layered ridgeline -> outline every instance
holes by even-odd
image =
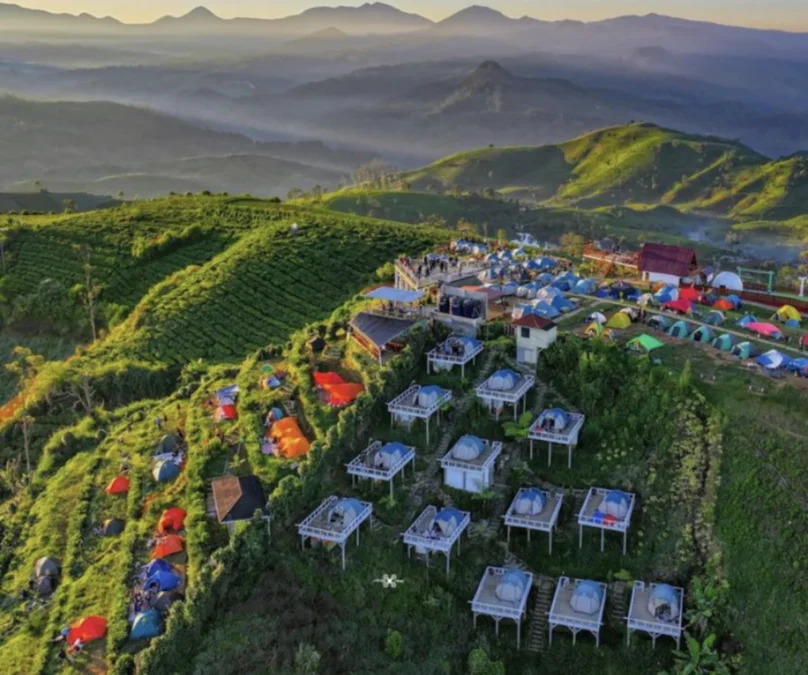
[[[478,191],[493,189],[505,196],[529,200],[549,206],[573,206],[584,208],[632,204],[675,206],[679,210],[702,211],[739,220],[784,221],[808,215],[808,158],[803,153],[774,161],[732,140],[691,135],[647,124],[630,124],[600,130],[560,144],[535,147],[491,147],[453,155],[404,175],[412,190],[429,192],[453,190]]]

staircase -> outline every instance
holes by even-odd
[[[515,567],[533,574],[535,591],[533,608],[529,614],[530,618],[529,630],[527,642],[529,651],[535,653],[543,653],[547,647],[548,617],[554,595],[556,584],[556,580],[552,577],[535,573],[525,562],[510,552],[506,552],[505,559],[505,564],[510,567]]]
[[[624,622],[628,613],[627,602],[627,584],[622,581],[615,581],[608,586],[608,595],[610,607],[609,616],[617,625]]]

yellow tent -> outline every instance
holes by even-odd
[[[585,329],[585,335],[588,337],[595,337],[600,335],[605,331],[602,325],[596,321],[594,321]]]
[[[788,305],[785,305],[776,312],[777,319],[781,321],[794,320],[800,321],[801,317],[800,313],[792,306]]]
[[[607,323],[607,327],[615,329],[623,329],[628,328],[631,324],[631,319],[627,314],[622,312],[618,312],[611,317]]]

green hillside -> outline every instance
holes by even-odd
[[[477,191],[492,188],[506,195],[552,205],[574,205],[584,208],[623,204],[669,204],[681,209],[705,211],[738,219],[786,220],[805,213],[808,190],[808,163],[803,155],[774,162],[737,142],[718,138],[690,135],[648,124],[631,124],[597,131],[557,145],[540,147],[487,148],[451,156],[404,176],[414,189],[421,191],[444,191],[454,188]]]
[[[95,194],[70,190],[63,190],[53,192],[35,189],[33,185],[28,185],[19,192],[0,192],[0,214],[15,212],[19,213],[27,211],[38,213],[61,213],[65,210],[66,202],[70,209],[77,212],[91,210],[115,205],[120,202],[107,195],[114,194],[109,190],[100,190]]]

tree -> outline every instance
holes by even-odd
[[[323,189],[320,185],[316,185],[311,188],[311,195],[314,201],[318,202],[322,201]]]
[[[469,675],[505,675],[505,667],[503,662],[499,661],[492,661],[490,657],[484,649],[478,648],[471,651],[468,658],[468,671]]]
[[[463,234],[473,235],[478,233],[478,229],[476,225],[465,219],[461,218],[457,223],[457,231]]]
[[[389,657],[395,660],[400,658],[403,652],[403,641],[401,633],[397,631],[392,630],[387,633],[384,644],[385,651]]]
[[[508,237],[507,232],[504,228],[499,228],[496,235],[498,243],[502,244],[508,241]]]
[[[124,201],[125,199],[125,193],[123,190],[119,190],[116,196],[116,198],[120,201]]]
[[[298,188],[293,188],[288,191],[286,199],[290,201],[301,198],[305,195],[304,191]]]
[[[63,213],[75,213],[77,210],[77,204],[74,199],[67,198],[62,201]]]
[[[97,301],[102,290],[102,286],[96,283],[93,278],[92,251],[88,245],[74,245],[74,249],[82,262],[82,267],[84,274],[84,284],[77,285],[74,289],[77,293],[88,315],[93,342],[97,339],[97,328],[96,323]]]
[[[9,233],[5,230],[0,230],[0,269],[4,274],[6,270],[6,263],[5,250],[9,240]]]
[[[580,256],[583,252],[585,241],[584,237],[576,233],[568,232],[561,236],[560,243],[563,250],[570,255]]]
[[[316,675],[319,671],[321,656],[312,645],[305,643],[300,643],[296,652],[294,666],[294,671],[295,675]]]
[[[45,358],[39,355],[34,354],[31,349],[17,345],[12,352],[12,361],[6,365],[7,371],[17,377],[20,390],[21,404],[20,408],[21,414],[19,425],[23,434],[23,441],[26,464],[26,474],[30,478],[31,473],[30,450],[30,433],[35,419],[28,414],[28,389],[35,379],[37,374],[45,362]]]

